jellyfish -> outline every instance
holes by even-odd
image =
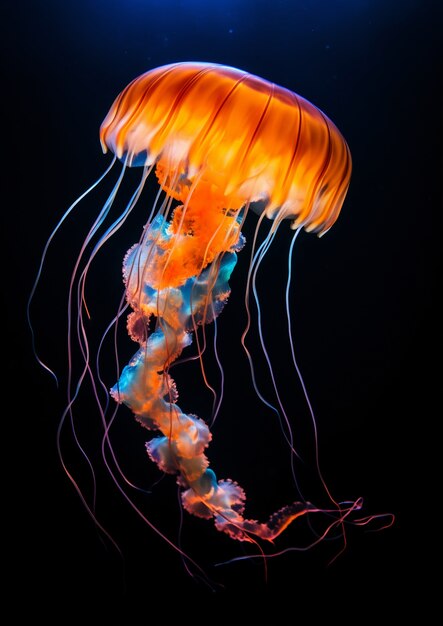
[[[190,343],[196,327],[212,322],[221,312],[230,293],[229,279],[243,244],[241,224],[251,206],[274,221],[289,220],[292,228],[322,233],[332,226],[340,211],[348,187],[351,171],[351,156],[345,140],[330,120],[313,105],[291,92],[237,69],[210,64],[180,63],[150,71],[133,81],[116,99],[101,127],[100,136],[104,151],[109,149],[128,166],[154,167],[161,189],[180,203],[171,214],[160,211],[146,226],[142,240],[130,249],[124,261],[124,277],[127,301],[132,310],[128,323],[129,334],[140,346],[111,392],[115,400],[128,406],[142,425],[160,432],[145,445],[149,456],[163,472],[178,476],[184,510],[203,518],[214,519],[216,528],[241,541],[253,536],[274,540],[294,519],[316,508],[301,501],[289,504],[262,523],[244,517],[245,492],[234,480],[217,479],[206,454],[212,436],[205,420],[183,412],[177,403],[177,390],[168,370]],[[151,316],[157,321],[155,331],[148,335]]]
[[[127,365],[122,368],[109,394],[118,405],[126,405],[142,427],[152,432],[146,444],[147,457],[165,474],[174,476],[179,487],[182,507],[191,515],[214,521],[215,527],[237,541],[273,541],[296,519],[326,510],[301,497],[270,514],[268,519],[259,521],[246,517],[246,491],[232,478],[219,478],[210,462],[210,421],[181,409],[171,369],[181,358],[185,363],[187,350],[193,341],[197,341],[197,354],[203,364],[206,324],[215,324],[230,296],[229,280],[245,242],[241,227],[250,214],[255,214],[258,229],[265,221],[270,223],[269,233],[261,243],[254,236],[246,288],[246,302],[254,289],[255,273],[282,223],[288,224],[296,236],[303,229],[321,236],[330,229],[340,214],[351,177],[351,154],[345,139],[330,119],[314,105],[293,92],[239,69],[211,63],[185,62],[158,67],[136,78],[117,96],[100,128],[100,141],[104,152],[110,151],[115,156],[105,175],[119,160],[123,166],[117,183],[91,228],[76,265],[71,283],[71,299],[75,301],[75,286],[79,311],[85,308],[84,288],[90,265],[102,246],[121,228],[134,207],[140,203],[140,194],[148,177],[156,176],[159,192],[138,241],[127,252],[123,262],[124,300],[115,318],[116,322],[128,309],[127,331],[138,347]],[[126,168],[141,168],[143,179],[124,212],[102,232]],[[97,388],[81,313],[76,327],[85,367],[75,390],[70,394],[67,411],[71,412],[81,381],[88,374]],[[337,503],[323,482],[331,504],[327,532],[361,507],[361,501]],[[285,435],[292,454],[296,455],[289,424]],[[88,245],[94,246],[82,269],[80,263]],[[287,414],[278,398],[276,411],[288,422]],[[110,422],[105,422],[105,441],[109,444]],[[246,328],[242,342],[254,373],[254,365],[244,342]]]

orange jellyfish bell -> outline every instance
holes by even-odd
[[[339,215],[349,184],[352,166],[349,148],[339,130],[317,107],[293,92],[246,72],[222,65],[206,63],[187,62],[168,65],[149,71],[132,81],[117,97],[101,127],[100,136],[103,151],[109,149],[128,165],[155,165],[160,185],[175,198],[184,202],[191,188],[195,203],[198,194],[206,206],[237,209],[252,202],[251,208],[259,212],[264,210],[269,218],[290,218],[294,228],[302,226],[307,230],[322,234],[331,227]]]

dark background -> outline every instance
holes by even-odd
[[[434,490],[436,425],[440,419],[439,329],[435,303],[441,245],[441,15],[436,3],[418,1],[239,1],[219,2],[137,1],[91,2],[82,1],[4,3],[4,140],[3,153],[10,168],[3,183],[4,287],[4,362],[11,379],[4,391],[5,514],[11,529],[3,535],[15,622],[31,619],[48,623],[141,625],[295,623],[302,619],[393,619],[416,612],[424,620],[435,596],[431,572],[439,531],[438,490]],[[292,553],[270,562],[266,583],[261,562],[243,562],[216,569],[211,564],[242,553],[243,547],[216,533],[212,523],[184,516],[183,547],[224,587],[212,592],[188,576],[178,555],[141,522],[98,467],[99,517],[122,549],[122,558],[98,533],[61,468],[54,443],[66,387],[66,292],[74,256],[106,195],[98,193],[86,201],[54,242],[32,312],[40,355],[60,374],[60,390],[35,362],[25,318],[26,303],[46,238],[67,207],[100,175],[108,162],[98,143],[98,128],[114,98],[133,77],[156,66],[183,60],[213,61],[239,67],[296,91],[319,106],[340,127],[352,150],[354,168],[350,190],[338,222],[323,239],[303,233],[296,247],[293,303],[297,354],[315,408],[320,434],[320,461],[329,486],[338,499],[365,498],[365,514],[391,512],[397,517],[393,528],[373,534],[350,526],[348,550],[331,566],[327,565],[337,548],[329,542],[306,553]],[[274,418],[256,405],[237,345],[244,319],[242,303],[248,252],[244,250],[233,278],[230,303],[220,318],[227,394],[208,454],[219,477],[236,478],[251,497],[247,514],[263,519],[286,502],[291,489],[285,448]],[[284,288],[289,230],[283,227],[260,277],[263,317],[283,396],[303,428],[309,418],[298,386],[286,366],[288,355],[280,297]],[[120,268],[124,252],[138,238],[145,216],[140,205],[133,219],[116,238],[97,266],[87,304],[109,321],[121,293]],[[125,412],[115,433],[116,447],[126,471],[148,489],[159,476],[143,454],[146,435]],[[137,499],[152,522],[176,542],[179,520],[174,480],[165,478],[147,498]],[[204,417],[211,400],[195,390],[197,369],[177,370],[181,407]],[[91,449],[101,436],[85,392],[78,406],[80,436]],[[72,470],[89,496],[91,479],[66,432],[61,439]],[[297,530],[291,527],[277,547],[297,544]],[[123,353],[129,357],[134,347],[122,337]],[[250,243],[254,217],[244,232]],[[129,173],[128,190],[136,178]]]

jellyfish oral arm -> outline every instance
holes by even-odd
[[[244,245],[235,218],[221,214],[220,219],[229,230],[236,228],[238,233],[234,241],[228,237],[224,238],[229,248],[220,250],[216,258],[199,273],[189,277],[179,285],[165,284],[164,277],[168,275],[167,266],[171,261],[176,241],[171,233],[171,225],[161,214],[153,220],[142,243],[134,246],[125,257],[124,274],[128,301],[133,309],[128,322],[129,333],[140,344],[139,349],[122,372],[118,382],[110,391],[115,400],[128,406],[142,426],[161,433],[146,444],[148,455],[164,473],[177,475],[177,482],[183,491],[181,495],[184,508],[190,513],[203,518],[214,518],[216,527],[238,540],[249,541],[251,534],[272,541],[298,516],[318,510],[310,504],[297,502],[285,507],[270,517],[266,524],[244,518],[245,491],[232,480],[218,480],[205,453],[212,437],[206,422],[194,415],[184,413],[177,403],[178,394],[174,382],[168,372],[170,366],[191,343],[193,331],[197,325],[211,322],[222,311],[230,292],[229,279],[237,260],[237,251]],[[152,314],[157,318],[156,330],[148,336],[146,329]],[[189,256],[193,236],[188,234],[186,243]]]

